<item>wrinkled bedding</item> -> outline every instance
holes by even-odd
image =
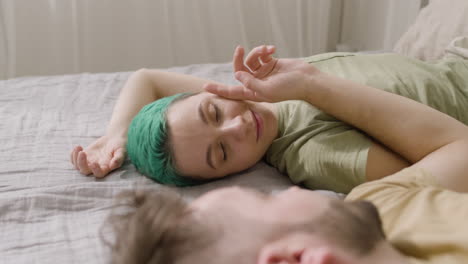
[[[137,184],[154,188],[156,192],[161,186],[142,177],[128,160],[122,168],[112,173],[102,181],[79,174],[69,161],[69,153],[73,146],[79,144],[86,146],[103,134],[120,91],[131,72],[121,73],[87,74],[39,77],[27,77],[0,81],[0,263],[90,263],[107,263],[108,252],[98,235],[103,222],[110,211],[114,198],[119,191],[131,189]],[[196,187],[178,189],[186,199],[191,199],[211,189],[224,186],[237,185],[246,186],[269,192],[275,192],[286,188],[291,185],[288,179],[264,163],[259,163],[253,168],[227,179]],[[172,68],[167,70],[190,74],[226,83],[234,83],[230,64],[205,64]]]

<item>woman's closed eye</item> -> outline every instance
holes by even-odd
[[[223,143],[221,142],[220,141],[220,145],[223,155],[223,160],[226,161],[227,159],[226,151]]]
[[[218,124],[221,120],[221,114],[219,109],[217,105],[213,104],[215,105],[213,105],[215,109],[215,119]]]
[[[213,107],[215,111],[214,110],[214,115],[216,123],[220,123],[222,117],[221,112],[219,108],[216,104],[212,104]],[[221,150],[223,162],[227,160],[227,155],[225,146],[221,141],[219,144]]]

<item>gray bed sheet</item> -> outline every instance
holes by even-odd
[[[0,81],[0,263],[61,263],[108,263],[108,251],[99,238],[98,233],[113,204],[113,199],[120,191],[134,188],[135,184],[150,186],[156,190],[162,186],[148,180],[136,171],[133,165],[126,160],[123,167],[101,180],[79,174],[70,163],[69,154],[73,146],[80,144],[86,146],[103,134],[120,91],[131,72],[92,74],[86,73],[75,75],[28,77]],[[245,186],[268,192],[282,191],[291,185],[288,179],[272,168],[261,162],[251,169],[227,179],[196,187],[178,189],[186,199],[191,199],[211,189],[235,185]],[[166,70],[194,75],[226,83],[235,83],[230,64],[208,64],[171,68]]]

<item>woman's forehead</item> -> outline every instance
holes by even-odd
[[[184,175],[204,175],[210,173],[210,169],[206,163],[206,153],[212,139],[209,128],[200,116],[199,108],[202,102],[208,98],[200,93],[182,100],[173,105],[172,109],[169,109],[167,114],[168,130],[176,166]]]

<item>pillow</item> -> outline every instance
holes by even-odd
[[[444,58],[454,58],[452,57],[461,58],[467,60],[468,60],[468,36],[462,36],[454,39],[445,50],[446,54],[445,54]]]
[[[429,5],[422,9],[417,17],[415,22],[401,38],[394,47],[394,51],[403,55],[427,61],[441,59],[444,55],[445,49],[454,38],[468,34],[468,0],[431,0]]]

